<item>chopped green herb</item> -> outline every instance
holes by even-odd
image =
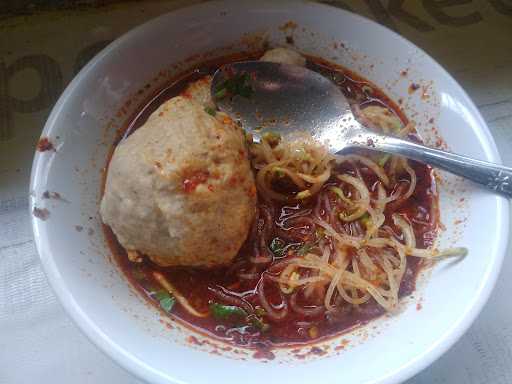
[[[257,316],[261,317],[261,316],[265,315],[266,312],[265,309],[259,306],[256,306],[254,310],[254,314]]]
[[[155,298],[155,299],[159,301],[165,298],[170,297],[170,294],[165,290],[159,290],[155,292],[150,293],[152,294],[150,295]]]
[[[274,167],[273,170],[275,176],[279,178],[283,178],[286,174],[282,168],[278,167]]]
[[[399,118],[395,116],[394,115],[393,123],[392,132],[396,134],[398,134],[402,128],[402,124]]]
[[[371,224],[371,220],[370,216],[367,211],[360,219],[362,224],[366,227],[367,227]]]
[[[338,197],[346,203],[350,205],[354,204],[353,203],[350,199],[348,199],[340,188],[335,186],[332,186],[328,188],[328,189],[335,193],[337,196]]]
[[[160,306],[164,311],[169,312],[171,311],[176,301],[174,297],[170,295],[167,291],[163,290],[159,290],[155,292],[150,293],[152,297],[159,302]]]
[[[343,191],[338,187],[332,186],[328,188],[330,190],[336,194],[336,195],[342,199],[346,198],[345,197]]]
[[[368,94],[372,94],[373,92],[373,88],[365,84],[361,88],[364,93]]]
[[[300,256],[304,256],[311,251],[311,249],[316,245],[313,243],[306,243],[297,249],[297,254]]]
[[[285,249],[286,243],[281,239],[277,237],[271,241],[269,247],[274,254],[279,257],[283,256]]]
[[[205,112],[206,112],[211,115],[214,116],[216,115],[216,110],[214,108],[208,107],[206,107],[204,108]]]
[[[233,94],[238,94],[242,96],[247,98],[251,96],[253,92],[253,90],[249,83],[250,81],[250,77],[248,73],[245,73],[237,82],[235,88],[235,90],[233,90]]]
[[[251,324],[252,325],[256,328],[263,332],[267,332],[270,327],[269,324],[265,323],[262,319],[256,316],[252,315],[250,315],[250,316],[248,319]]]
[[[310,190],[305,190],[297,193],[295,197],[300,200],[305,199],[312,196]]]
[[[160,301],[160,305],[163,310],[167,312],[170,312],[172,309],[176,301],[177,300],[173,297],[168,297],[161,300]]]
[[[238,74],[224,81],[216,91],[214,96],[217,98],[222,98],[226,96],[229,91],[229,95],[239,95],[248,98],[253,94],[253,90],[250,84],[250,77],[248,73]]]
[[[316,227],[315,232],[317,238],[322,238],[326,236],[325,231],[323,228],[317,228]]]
[[[384,154],[379,158],[378,163],[379,166],[384,167],[388,160],[390,159],[391,155],[389,154]]]
[[[364,225],[371,222],[370,218],[364,219],[365,215],[367,215],[367,213],[361,213],[357,207],[356,209],[351,212],[339,212],[338,217],[343,221],[347,221],[352,222],[352,221],[360,219]],[[357,213],[358,215],[355,214]],[[352,216],[355,215],[357,216]]]
[[[226,88],[221,88],[216,91],[214,95],[216,97],[214,98],[220,99],[226,96],[227,92]]]
[[[211,313],[216,319],[221,320],[231,320],[239,318],[244,318],[248,316],[247,312],[243,309],[237,306],[228,305],[224,305],[213,302],[208,305]]]

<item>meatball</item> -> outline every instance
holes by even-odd
[[[300,66],[305,66],[306,62],[305,58],[297,52],[293,50],[286,48],[275,48],[265,52],[265,54],[259,59],[262,61],[266,61],[287,64],[295,65]]]
[[[195,101],[201,105],[205,107],[211,108],[215,108],[215,105],[212,99],[210,89],[212,80],[212,76],[206,76],[188,85],[185,89],[181,94],[183,97],[191,99]]]
[[[161,266],[196,266],[209,267],[227,264],[235,257],[246,238],[255,213],[256,199],[256,189],[242,130],[225,115],[218,112],[215,117],[205,112],[204,107],[192,99],[178,96],[161,105],[148,119],[146,123],[116,147],[109,166],[100,212],[104,223],[110,226],[119,241],[129,254],[143,254]]]

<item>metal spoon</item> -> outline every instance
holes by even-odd
[[[278,132],[285,137],[299,131],[305,131],[321,142],[325,143],[331,152],[335,154],[354,148],[365,148],[399,155],[435,166],[473,181],[495,192],[512,197],[512,168],[510,168],[431,148],[408,141],[374,132],[360,124],[355,118],[346,98],[335,84],[320,74],[306,68],[290,65],[258,61],[248,61],[224,65],[214,75],[211,88],[212,97],[221,111],[240,121],[245,129],[252,133],[256,141],[267,131]]]

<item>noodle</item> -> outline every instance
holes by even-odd
[[[316,316],[324,312],[325,308],[321,305],[308,307],[300,306],[297,302],[297,300],[298,292],[295,292],[291,295],[290,300],[290,306],[293,311],[300,314],[304,316]]]
[[[416,247],[416,241],[414,233],[411,225],[403,218],[399,215],[397,214],[393,214],[392,218],[395,225],[400,228],[404,237],[405,244],[407,247],[414,248]]]
[[[253,309],[252,305],[242,298],[227,294],[221,287],[215,288],[210,287],[209,290],[211,292],[218,298],[229,304],[237,306],[244,309],[248,313],[252,313]]]
[[[357,207],[356,211],[347,216],[340,215],[340,219],[344,221],[352,221],[359,218],[367,212],[369,208],[370,202],[370,198],[368,189],[362,180],[348,175],[337,175],[338,179],[354,187],[354,189],[359,193],[359,199],[353,204]]]
[[[210,314],[207,312],[198,312],[178,290],[159,272],[153,272],[153,276],[157,282],[171,294],[175,297],[178,302],[182,305],[184,309],[192,315],[198,317],[206,317]]]
[[[379,178],[385,186],[389,186],[389,179],[385,172],[383,168],[369,158],[362,156],[353,154],[351,155],[341,157],[336,160],[339,163],[346,161],[354,160],[359,162],[366,166],[374,172]]]
[[[407,192],[402,197],[404,200],[409,198],[413,193],[415,189],[417,180],[416,175],[413,169],[409,166],[408,161],[407,159],[402,158],[402,165],[403,167],[409,175],[410,177],[409,187]]]
[[[287,316],[288,312],[288,307],[287,302],[281,291],[282,290],[277,290],[281,298],[282,306],[281,310],[275,310],[273,306],[269,302],[266,297],[264,290],[265,277],[263,276],[258,285],[257,290],[258,295],[261,304],[266,313],[267,316],[274,320],[282,320]]]
[[[268,274],[259,281],[257,291],[263,307],[274,320],[283,319],[288,311],[284,295],[290,295],[291,310],[307,316],[312,316],[323,310],[330,312],[336,311],[342,301],[354,306],[362,305],[372,299],[387,311],[393,311],[398,303],[400,285],[406,270],[408,256],[430,258],[465,255],[465,248],[455,248],[442,252],[432,249],[418,249],[414,229],[407,219],[398,213],[393,213],[390,218],[396,229],[383,226],[386,221],[386,209],[390,203],[400,204],[414,195],[418,177],[406,158],[386,155],[383,161],[375,162],[372,157],[355,154],[334,157],[311,138],[303,135],[293,140],[283,140],[277,135],[272,135],[269,141],[264,136],[260,143],[250,145],[256,174],[257,187],[262,199],[286,202],[306,199],[319,194],[316,204],[312,211],[313,220],[306,225],[313,226],[315,242],[313,247],[304,255],[291,258],[278,275]],[[357,112],[362,120],[372,127],[393,135],[403,137],[414,131],[414,126],[408,123],[404,129],[397,116],[384,107],[370,106]],[[284,307],[278,311],[267,300],[264,290],[265,278],[278,284]],[[296,301],[299,288],[308,300],[321,300],[324,305],[312,308],[299,306]],[[370,171],[378,180],[369,186],[363,174],[369,174],[365,169]],[[266,263],[270,259],[262,257],[261,262]],[[252,260],[256,265],[261,260],[257,258]]]
[[[258,170],[256,178],[257,186],[263,197],[281,201],[295,200],[314,195],[320,191],[324,184],[331,176],[331,163],[335,157],[329,154],[326,148],[315,142],[311,136],[302,135],[292,140],[281,140],[280,136],[274,134],[269,138],[263,137],[259,143],[251,143],[250,148],[254,167]],[[294,194],[278,192],[273,187],[273,183],[279,180],[285,180],[293,184],[296,189]]]

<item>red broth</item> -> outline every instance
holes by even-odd
[[[301,223],[301,218],[309,215],[316,202],[314,197],[311,201],[288,205],[280,203],[259,203],[259,214],[255,221],[251,233],[231,266],[209,270],[194,268],[176,267],[166,268],[160,267],[145,259],[142,263],[132,263],[110,229],[105,225],[105,232],[116,261],[130,281],[150,302],[158,306],[158,302],[151,293],[161,289],[152,276],[153,271],[159,271],[181,292],[198,311],[207,312],[212,302],[228,305],[256,308],[260,306],[257,287],[266,272],[295,253],[311,234],[311,228]],[[289,311],[286,317],[277,321],[263,318],[266,324],[264,329],[256,325],[241,324],[233,319],[218,320],[211,315],[201,318],[190,315],[178,302],[167,315],[198,331],[236,345],[265,350],[277,346],[286,346],[313,342],[333,336],[367,323],[383,314],[384,310],[372,299],[357,307],[348,304],[335,314],[322,313],[312,316],[306,316]],[[417,247],[424,248],[431,246],[436,236],[438,219],[436,186],[430,166],[410,161],[417,177],[417,184],[414,194],[402,204],[389,204],[385,211],[386,225],[393,227],[390,218],[394,212],[406,216],[411,223],[416,237]],[[308,67],[334,80],[346,96],[363,106],[371,104],[384,106],[397,115],[404,124],[408,122],[402,111],[381,91],[368,81],[350,71],[317,58],[309,57]],[[226,59],[208,63],[181,76],[141,108],[135,119],[128,122],[123,138],[141,126],[152,112],[163,102],[180,93],[188,83],[212,72],[222,64],[233,60]],[[279,239],[286,251],[279,255],[272,254],[273,261],[262,269],[248,273],[249,260],[261,243],[261,232],[265,232],[266,248],[271,239]],[[410,295],[414,290],[416,278],[422,264],[419,258],[408,256],[406,271],[399,290],[399,297]],[[282,297],[275,286],[266,284],[265,295],[270,303],[278,305]],[[375,176],[361,169],[361,175],[370,186]],[[340,173],[353,172],[349,165],[335,170]],[[420,141],[419,137],[412,133],[408,139]],[[284,295],[290,306],[290,296]]]

